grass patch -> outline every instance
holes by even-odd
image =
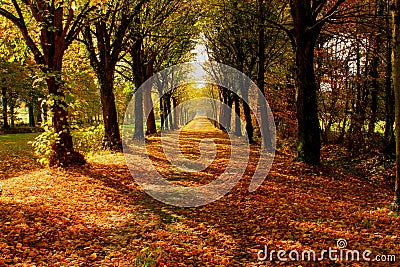
[[[21,171],[30,170],[34,169],[38,167],[37,158],[34,154],[34,150],[30,143],[33,139],[41,133],[26,133],[24,134],[10,134],[0,135],[0,172],[4,178],[11,176],[16,172]]]
[[[133,124],[121,124],[122,128],[128,129],[133,131],[135,129],[135,125]],[[161,119],[156,119],[155,122],[157,131],[161,131]],[[146,130],[146,124],[144,121],[144,127]]]
[[[9,154],[10,151],[22,153],[33,153],[33,151],[32,146],[27,142],[33,141],[35,137],[39,135],[41,133],[25,133],[21,134],[8,134],[0,135],[0,158],[2,154]]]

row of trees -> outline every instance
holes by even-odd
[[[192,38],[195,33],[195,26],[198,16],[196,10],[197,6],[187,1],[160,1],[142,0],[110,1],[95,3],[88,1],[79,4],[74,1],[49,1],[45,0],[31,1],[22,1],[12,0],[7,3],[1,2],[0,14],[14,24],[18,28],[26,46],[30,51],[36,64],[42,73],[42,77],[47,86],[47,102],[51,113],[53,130],[58,136],[58,140],[52,147],[53,151],[50,164],[64,166],[84,163],[84,157],[74,150],[70,130],[68,108],[66,97],[67,83],[64,70],[65,56],[78,41],[82,42],[86,48],[89,60],[99,84],[102,109],[105,131],[104,147],[119,151],[122,147],[117,115],[114,92],[114,83],[117,69],[123,70],[123,76],[132,81],[137,87],[156,71],[169,65],[178,63],[193,47]],[[148,122],[148,129],[151,133],[155,131],[154,115],[153,122]],[[130,72],[125,71],[130,68]]]
[[[319,81],[315,71],[315,52],[318,47],[336,38],[333,34],[327,34],[332,24],[347,23],[346,17],[350,14],[355,16],[357,12],[361,12],[362,7],[355,3],[348,3],[344,6],[344,1],[266,1],[262,0],[241,2],[233,0],[225,1],[213,1],[212,5],[216,5],[209,19],[213,26],[205,29],[208,47],[214,60],[233,66],[247,75],[257,82],[258,87],[263,89],[265,94],[268,94],[267,89],[285,90],[291,100],[297,115],[298,151],[298,159],[311,164],[319,163],[321,143],[320,119],[318,115],[318,94],[321,90]],[[253,129],[250,113],[245,104],[243,107],[247,130],[251,141]],[[295,83],[297,90],[296,100],[292,98],[293,83]],[[287,109],[294,110],[289,104],[283,112],[275,108],[274,113],[286,113]],[[227,105],[235,101],[235,96],[231,94],[228,98]],[[272,98],[276,97],[277,93],[273,92]],[[266,79],[268,73],[272,79]],[[218,20],[213,19],[218,16]],[[240,106],[236,103],[235,107]]]
[[[396,78],[396,65],[392,60],[392,31],[396,22],[396,16],[391,20],[391,11],[395,14],[398,10],[397,1],[379,0],[351,1],[342,0],[332,1],[266,1],[262,0],[248,1],[223,0],[213,1],[209,21],[214,26],[205,28],[207,46],[212,59],[236,67],[257,82],[258,87],[264,90],[272,107],[278,127],[278,133],[287,137],[286,132],[297,133],[297,159],[310,164],[320,163],[321,144],[332,142],[344,144],[353,151],[364,151],[374,144],[379,144],[387,158],[393,158],[395,151],[395,136],[394,132],[395,110],[392,69]],[[220,88],[222,101],[240,111],[240,107],[235,95]],[[251,140],[253,130],[252,121],[246,106],[242,105],[247,128]],[[399,190],[396,184],[396,202],[399,203]],[[296,113],[297,121],[291,118]],[[295,132],[291,129],[297,126]]]

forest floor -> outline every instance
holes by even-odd
[[[67,169],[43,168],[37,163],[28,143],[34,136],[33,135],[0,136],[0,181],[3,191],[0,197],[0,266],[277,266],[368,266],[372,263],[361,260],[363,251],[371,250],[369,257],[395,255],[400,262],[400,217],[392,213],[389,208],[393,193],[392,185],[378,175],[366,175],[351,166],[345,152],[333,147],[324,148],[323,155],[326,160],[320,166],[312,167],[294,161],[292,153],[280,149],[276,155],[271,171],[261,187],[251,194],[248,189],[254,165],[250,164],[240,181],[226,196],[210,204],[196,208],[180,208],[164,204],[148,196],[135,182],[126,164],[124,155],[104,152],[89,157],[87,166]],[[300,256],[304,250],[314,250],[319,258],[321,250],[338,249],[338,239],[345,239],[347,244],[342,250],[360,250],[360,261],[330,261],[325,258],[323,262],[292,262],[286,253],[287,262],[277,261],[276,251],[272,260],[257,261],[258,252],[267,246],[269,250],[299,251]],[[198,157],[198,138],[210,137],[216,139],[218,165],[228,160],[229,143],[225,134],[215,129],[201,132],[186,132],[181,135],[184,150]],[[159,170],[167,176],[171,173],[160,153],[159,137],[151,137],[147,145],[153,157],[158,157]],[[215,175],[198,175],[194,182],[200,184],[211,181],[218,173],[215,169]],[[398,266],[398,262],[382,263],[374,262],[373,266]],[[194,178],[187,177],[189,185]],[[185,183],[185,177],[181,176],[181,183]],[[256,157],[256,150],[251,155]]]

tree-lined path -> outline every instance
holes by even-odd
[[[278,266],[398,266],[400,256],[400,0],[125,0],[0,0],[0,266]],[[328,253],[341,248],[340,260]],[[154,196],[153,192],[169,196],[171,201]],[[298,261],[284,260],[286,256],[301,257]],[[328,251],[323,262],[318,262],[324,249]],[[371,251],[369,263],[361,253]],[[168,205],[173,199],[179,199],[181,205]],[[154,179],[156,172],[165,180]],[[198,197],[202,202],[191,202]],[[274,159],[271,169],[268,161]]]

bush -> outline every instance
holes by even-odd
[[[96,152],[102,149],[102,143],[104,136],[104,125],[98,125],[73,131],[72,134],[74,145],[74,149],[82,153],[87,154],[91,152]],[[50,163],[50,159],[52,155],[53,151],[52,149],[54,144],[59,141],[59,137],[57,133],[55,133],[52,127],[48,125],[43,125],[44,132],[35,138],[35,139],[32,143],[35,153],[38,157],[41,164],[48,166]]]
[[[102,144],[104,137],[104,127],[101,123],[100,125],[94,126],[73,131],[73,138],[75,149],[85,154],[92,152],[96,152],[102,149]]]
[[[43,164],[48,166],[50,162],[49,161],[51,157],[53,151],[52,149],[54,144],[59,141],[59,137],[57,133],[55,133],[53,128],[50,126],[46,124],[43,125],[44,132],[35,138],[32,144],[35,154],[38,156],[39,160],[38,158],[39,163]]]

